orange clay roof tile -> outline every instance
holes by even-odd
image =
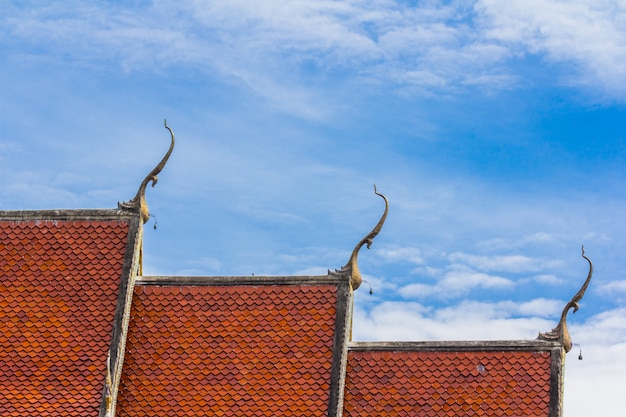
[[[379,416],[405,416],[436,417],[466,415],[482,416],[509,415],[531,417],[547,416],[549,412],[550,392],[551,353],[547,351],[362,351],[349,351],[344,402],[344,416],[374,415]]]
[[[0,413],[3,417],[32,415],[43,416],[76,416],[97,415],[100,404],[108,351],[129,226],[126,221],[41,221],[0,221],[0,332]]]
[[[326,416],[328,408],[337,299],[337,285],[303,285],[163,286],[137,285],[134,292],[124,365],[118,397],[117,416],[209,415],[240,416],[297,415]]]

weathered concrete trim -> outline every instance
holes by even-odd
[[[336,285],[346,281],[343,276],[335,276],[324,275],[320,276],[138,276],[134,285],[188,286],[225,286],[248,285]]]
[[[131,213],[126,248],[122,270],[117,302],[113,325],[110,348],[110,355],[112,387],[111,386],[112,409],[107,415],[105,398],[104,394],[106,387],[103,388],[103,395],[99,412],[99,417],[110,416],[114,417],[118,391],[123,365],[127,333],[135,279],[138,273],[142,243],[143,229],[143,224],[138,213]]]
[[[561,343],[538,340],[496,340],[492,341],[426,341],[404,342],[350,342],[347,348],[352,351],[527,351],[531,350],[538,351],[551,351],[557,348],[561,348]]]
[[[343,402],[347,362],[348,344],[351,331],[351,327],[353,306],[353,294],[350,283],[350,275],[347,274],[343,276],[338,276],[343,280],[338,285],[337,307],[333,353],[333,360],[331,370],[331,376],[329,397],[328,414],[329,417],[341,417],[343,410]]]
[[[137,214],[115,209],[82,209],[80,210],[21,210],[17,211],[0,210],[0,220],[5,221],[60,221],[83,220],[117,220],[130,221]]]
[[[550,402],[549,409],[550,407],[549,417],[561,417],[563,408],[564,376],[566,350],[561,345],[560,347],[552,349],[551,360]]]

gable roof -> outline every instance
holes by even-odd
[[[345,388],[344,415],[349,416],[374,415],[379,416],[436,416],[440,417],[465,415],[482,416],[500,416],[551,417],[558,416],[560,408],[560,383],[562,346],[558,343],[542,341],[490,341],[486,342],[432,342],[356,343],[349,345],[348,364]]]
[[[0,408],[2,416],[62,416],[97,415],[101,402],[108,352],[111,347],[113,328],[121,324],[115,317],[120,285],[124,278],[130,275],[135,251],[134,244],[139,227],[136,217],[116,211],[52,211],[0,212],[0,293],[0,321],[2,325],[0,332]]]
[[[345,317],[350,294],[347,279],[324,277],[196,277],[191,280],[180,277],[141,277],[136,284],[133,298],[124,365],[117,397],[116,416],[206,415],[245,416],[295,415],[328,416],[337,407],[338,375],[346,340],[338,335],[345,334],[346,325],[340,321]]]

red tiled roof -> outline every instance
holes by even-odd
[[[350,350],[348,354],[347,373],[344,402],[344,416],[391,416],[398,417],[407,416],[434,417],[467,415],[480,416],[505,416],[544,417],[550,415],[551,351],[368,351]]]
[[[348,275],[321,277],[140,277],[134,282],[140,256],[141,225],[138,214],[99,210],[74,212],[50,211],[38,218],[36,212],[0,212],[0,416],[94,416],[104,412],[102,399],[109,347],[114,380],[110,388],[117,417],[132,416],[336,416],[342,408],[345,416],[522,416],[560,416],[563,350],[561,341],[433,342],[346,343],[350,332],[352,295]]]
[[[124,221],[62,220],[25,220],[19,221],[0,221],[0,374],[0,416],[95,416],[99,410],[115,311],[129,228],[129,223]]]
[[[124,362],[117,403],[117,416],[204,416],[209,415],[232,416],[327,416],[337,304],[337,285],[265,285],[173,286],[136,285],[134,294]]]

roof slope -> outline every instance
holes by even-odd
[[[561,346],[553,343],[504,341],[500,342],[466,342],[383,344],[363,344],[366,348],[359,349],[359,345],[351,346],[349,351],[345,393],[344,416],[409,416],[432,417],[469,415],[478,416],[507,416],[544,417],[558,415],[558,385],[553,387],[553,381],[559,381]]]
[[[559,325],[534,341],[350,343],[354,289],[362,282],[356,258],[363,245],[370,246],[387,216],[387,198],[375,191],[385,202],[385,211],[375,228],[358,243],[346,265],[324,277],[137,277],[141,269],[142,225],[149,216],[144,194],[148,182],[154,184],[175,143],[171,130],[171,145],[165,157],[144,179],[135,197],[115,210],[28,211],[0,212],[0,349],[0,416],[10,416],[207,416],[381,416],[560,416],[565,353],[572,347],[565,320],[569,309],[576,310],[594,271],[589,258],[589,274],[583,286],[564,308]]]
[[[235,278],[227,282],[207,278],[203,285],[190,285],[175,281],[167,285],[147,285],[137,282],[132,303],[125,357],[116,408],[116,416],[152,416],[175,415],[198,416],[214,415],[231,416],[274,416],[287,415],[328,416],[331,402],[331,384],[337,392],[338,384],[332,382],[333,368],[340,361],[334,358],[337,311],[342,310],[347,303],[335,279],[324,277],[316,282],[305,280],[282,280],[278,278],[246,284]],[[347,294],[347,280],[344,280],[343,293]]]
[[[83,216],[61,212],[0,212],[0,366],[0,415],[5,416],[96,416],[100,407],[108,353],[110,346],[119,287],[124,268],[131,218],[116,213],[109,217],[93,212]]]

